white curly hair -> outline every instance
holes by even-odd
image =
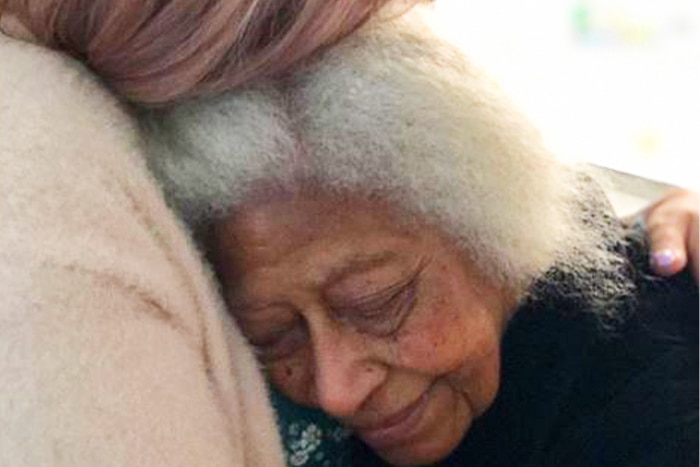
[[[381,197],[443,228],[483,267],[486,275],[522,293],[554,266],[579,276],[593,271],[617,275],[622,259],[609,247],[621,239],[599,190],[584,172],[553,157],[544,146],[537,131],[512,106],[503,95],[458,49],[447,43],[425,19],[426,9],[418,7],[401,16],[374,20],[288,77],[206,100],[195,101],[165,110],[150,111],[142,116],[151,167],[172,206],[193,226],[204,225],[236,213],[236,208],[264,185],[289,189],[311,180],[329,190],[366,193]]]

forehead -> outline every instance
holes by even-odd
[[[413,255],[424,246],[426,235],[430,229],[408,218],[405,214],[382,203],[352,196],[321,196],[299,195],[246,205],[234,215],[215,226],[213,239],[218,266],[227,270],[227,275],[235,274],[237,278],[255,271],[262,271],[283,268],[300,270],[303,266],[308,266],[324,276],[342,276],[345,269],[356,270],[379,268],[386,264],[401,262],[402,258]]]
[[[246,251],[271,248],[281,253],[290,248],[297,248],[331,237],[351,237],[364,234],[399,236],[409,237],[416,232],[408,227],[408,217],[399,215],[398,210],[391,208],[386,204],[348,195],[344,196],[298,194],[255,203],[247,203],[233,215],[216,226],[215,231],[221,242],[232,243]]]

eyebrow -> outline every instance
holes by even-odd
[[[399,256],[394,252],[389,250],[370,254],[362,253],[354,255],[346,260],[343,265],[336,268],[331,269],[322,282],[324,287],[329,287],[348,278],[350,276],[362,273],[380,267],[393,261]]]

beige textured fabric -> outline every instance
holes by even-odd
[[[119,466],[275,466],[284,463],[264,383],[248,346],[225,314],[209,274],[177,220],[166,207],[143,162],[131,120],[105,89],[75,62],[56,53],[0,35],[0,467]]]

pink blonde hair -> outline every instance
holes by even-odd
[[[178,100],[221,92],[255,80],[282,74],[319,49],[331,44],[359,27],[388,0],[6,0],[5,11],[14,15],[27,27],[40,43],[76,56],[94,71],[116,92],[127,100],[144,105],[164,105]]]

